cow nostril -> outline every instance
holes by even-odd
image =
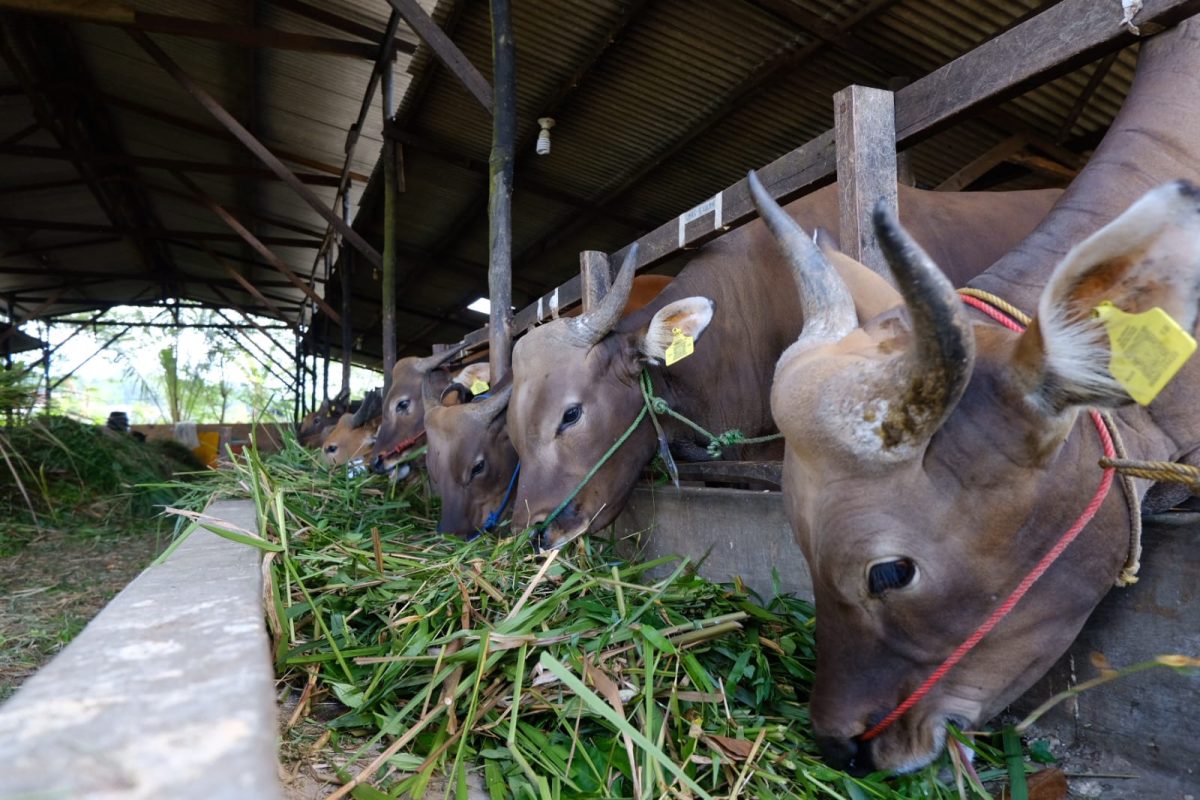
[[[870,743],[857,738],[851,739],[842,739],[834,737],[816,737],[816,743],[824,761],[831,766],[844,771],[855,777],[865,776],[875,770]]]

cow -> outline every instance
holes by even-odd
[[[400,464],[409,449],[419,445],[425,434],[425,410],[422,400],[422,385],[427,375],[444,376],[437,368],[455,355],[454,350],[425,357],[408,357],[398,360],[393,367],[391,383],[383,403],[382,419],[376,440],[366,459],[373,472],[398,480],[406,476],[410,470],[409,464]]]
[[[1178,487],[1139,481],[1128,495],[1119,484],[1100,499],[1102,439],[1088,409],[1111,409],[1112,428],[1131,458],[1198,463],[1200,362],[1192,358],[1149,406],[1137,405],[1109,371],[1111,347],[1098,309],[1106,301],[1131,314],[1158,307],[1195,335],[1200,294],[1200,148],[1195,112],[1200,105],[1200,24],[1191,21],[1144,44],[1131,92],[1099,149],[1031,239],[970,283],[1035,314],[1024,333],[1010,330],[960,302],[948,277],[889,213],[877,209],[875,227],[900,291],[875,302],[896,307],[866,322],[855,315],[852,293],[791,218],[760,191],[755,198],[794,266],[805,315],[804,331],[780,359],[771,398],[773,414],[785,436],[784,507],[812,573],[819,647],[809,712],[820,749],[830,764],[856,772],[916,770],[934,759],[945,745],[947,724],[969,729],[982,724],[1027,690],[1066,651],[1101,598],[1136,567],[1137,545],[1131,538],[1139,507],[1150,513],[1167,509],[1181,496]],[[1006,616],[910,707],[906,701],[1014,591],[1098,502],[1094,517]]]
[[[477,377],[470,371],[484,365],[467,366],[438,397],[427,381],[424,398],[428,442],[427,467],[432,487],[442,499],[437,531],[467,537],[494,529],[509,509],[517,475],[517,457],[508,435],[506,414],[512,383],[496,388],[485,396],[475,396],[470,389]],[[635,277],[624,311],[626,315],[647,305],[672,281],[669,276],[643,275]],[[568,309],[564,315],[576,315],[578,310]]]
[[[347,402],[348,396],[348,390],[331,399],[326,398],[318,409],[310,412],[303,418],[297,427],[297,440],[303,447],[314,448],[319,446],[329,432],[337,423],[341,416],[350,410]]]
[[[334,468],[362,460],[374,445],[381,421],[382,405],[381,390],[375,389],[366,393],[356,412],[343,414],[322,441],[320,451],[322,460],[327,467]]]
[[[736,429],[748,437],[774,433],[768,398],[775,362],[800,331],[800,303],[792,290],[790,273],[765,227],[757,220],[707,244],[653,303],[623,320],[619,318],[632,278],[633,259],[629,259],[602,305],[578,318],[554,320],[524,335],[514,347],[513,387],[508,414],[509,435],[523,465],[515,502],[516,525],[535,527],[535,544],[554,547],[576,535],[607,526],[624,505],[642,469],[656,451],[656,433],[646,419],[553,520],[547,521],[630,425],[644,404],[638,376],[646,369],[655,392],[674,409],[713,433]],[[937,193],[899,186],[900,208],[919,240],[957,266],[960,283],[980,271],[1029,233],[1060,193],[1055,190],[1003,193]],[[832,185],[789,204],[787,213],[812,227],[838,230],[837,189]],[[708,440],[672,418],[661,419],[673,456],[686,460],[709,459]],[[694,354],[668,367],[662,361],[677,332],[694,340]],[[755,458],[780,454],[770,445],[724,449],[724,457]]]

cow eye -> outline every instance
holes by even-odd
[[[399,413],[406,413],[410,406],[410,400],[406,398],[398,401],[396,405],[395,410]]]
[[[338,445],[332,444],[325,447],[325,452],[330,453],[335,453],[338,449]]]
[[[477,461],[476,461],[471,470],[471,477],[473,478],[477,476],[483,472],[485,468],[485,460],[481,458]]]
[[[870,566],[868,572],[868,588],[872,595],[879,596],[888,590],[904,588],[912,583],[916,579],[918,571],[915,563],[910,558],[899,558],[875,563]]]
[[[578,404],[574,404],[566,409],[563,414],[559,429],[560,432],[577,423],[581,417],[582,413],[582,407]]]

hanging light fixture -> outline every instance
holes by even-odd
[[[555,125],[555,119],[550,117],[543,117],[538,119],[538,123],[541,129],[538,135],[536,146],[536,153],[539,155],[548,155],[551,151],[550,129]]]

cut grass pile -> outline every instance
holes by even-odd
[[[85,532],[122,527],[159,527],[158,512],[176,498],[180,489],[170,481],[178,473],[203,469],[188,449],[172,441],[142,442],[131,436],[64,417],[51,416],[32,419],[25,423],[0,429],[0,513],[7,521],[0,533],[0,555],[11,554],[43,527]]]
[[[155,556],[165,541],[168,524],[158,513],[179,495],[179,486],[163,483],[176,473],[201,468],[186,449],[167,443],[142,443],[128,436],[62,417],[48,417],[0,428],[0,701],[9,696],[34,671],[69,642],[104,605]]]
[[[483,538],[467,543],[433,534],[436,510],[424,486],[414,481],[394,490],[379,479],[324,472],[313,454],[289,442],[282,453],[264,458],[251,451],[212,481],[218,494],[253,497],[265,540],[248,531],[212,530],[263,549],[270,576],[269,621],[279,673],[302,689],[301,708],[336,698],[342,712],[326,724],[343,787],[330,797],[373,798],[422,795],[435,776],[446,776],[450,792],[467,797],[467,771],[480,770],[491,798],[644,798],[655,797],[944,798],[988,796],[977,780],[993,781],[1031,768],[1016,754],[961,739],[976,751],[975,774],[956,757],[909,776],[853,778],[820,763],[811,736],[805,702],[814,664],[812,607],[800,600],[781,596],[763,605],[742,587],[705,581],[687,561],[630,563],[617,559],[596,540],[580,540],[563,551],[534,555],[524,537]],[[649,572],[668,564],[669,576],[652,579]]]

